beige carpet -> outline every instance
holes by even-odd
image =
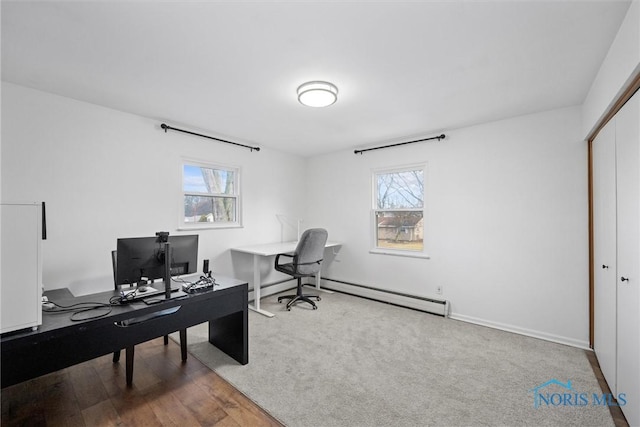
[[[277,314],[270,319],[253,312],[249,313],[249,364],[243,367],[207,342],[207,324],[188,329],[189,352],[214,370],[288,426],[614,426],[608,407],[593,405],[592,394],[602,395],[584,350],[487,328],[347,295],[323,294],[318,310],[311,310],[301,303],[288,312],[272,296],[261,300],[262,308]],[[570,381],[570,390],[556,383],[539,389],[549,402],[536,408],[533,389],[553,379],[566,385]]]

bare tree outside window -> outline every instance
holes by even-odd
[[[205,223],[220,225],[239,223],[239,212],[238,208],[239,200],[238,170],[229,168],[209,167],[199,165],[183,164],[184,219],[184,224]]]
[[[376,247],[409,251],[424,251],[424,167],[392,171],[378,172],[374,173],[375,191],[375,225]]]

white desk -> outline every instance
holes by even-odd
[[[253,266],[254,278],[253,282],[254,296],[254,306],[249,305],[249,309],[255,311],[268,317],[274,317],[273,313],[260,309],[260,292],[261,284],[260,263],[262,258],[267,257],[274,256],[281,253],[288,253],[294,251],[298,242],[293,241],[289,242],[260,244],[240,247],[230,249],[233,251],[251,254],[253,255]],[[341,246],[342,243],[327,241],[324,248],[337,247]],[[315,276],[316,282],[316,289],[320,291],[331,292],[326,290],[320,289],[320,272]]]

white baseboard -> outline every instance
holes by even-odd
[[[449,302],[445,300],[432,299],[397,293],[352,283],[322,277],[322,288],[324,288],[367,298],[444,316],[456,320],[496,329],[583,349],[590,350],[589,342],[519,327],[511,325],[451,312]],[[291,289],[295,289],[296,285],[295,280],[290,279],[261,286],[261,297],[272,295]],[[249,290],[249,300],[254,301],[253,290]]]
[[[462,321],[478,325],[518,334],[557,343],[587,350],[590,350],[588,341],[576,340],[576,339],[560,336],[539,331],[522,328],[515,326],[473,317],[455,313],[451,313],[449,317],[454,320]]]
[[[296,279],[285,279],[287,280],[275,282],[270,284],[263,284],[260,289],[260,293],[261,299],[268,296],[292,289],[296,289],[297,286]],[[248,295],[248,300],[253,301],[255,300],[253,288],[250,288]]]

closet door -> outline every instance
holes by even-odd
[[[635,426],[640,425],[640,248],[640,96],[636,93],[616,115],[617,218],[617,253],[618,259],[617,276],[618,282],[617,311],[618,341],[617,350],[617,393],[625,393],[627,402],[622,409],[630,425]]]
[[[604,376],[612,392],[616,394],[616,306],[617,302],[616,251],[616,135],[615,117],[601,130],[593,144],[593,195],[594,241],[594,350]]]

